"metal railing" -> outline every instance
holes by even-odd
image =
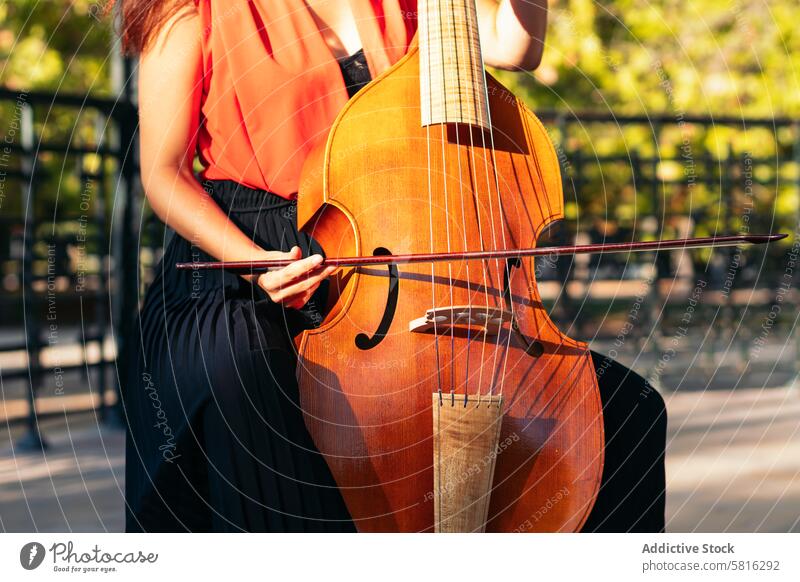
[[[0,89],[2,155],[0,159],[0,257],[3,267],[1,303],[3,331],[0,348],[6,363],[1,372],[4,400],[12,399],[21,379],[28,402],[27,433],[19,446],[37,450],[46,446],[39,429],[37,412],[42,386],[47,385],[54,396],[69,396],[77,373],[95,397],[96,407],[106,421],[114,418],[113,402],[118,402],[118,383],[110,377],[116,349],[124,353],[126,338],[130,337],[130,316],[136,310],[136,256],[124,248],[135,225],[133,220],[138,190],[134,148],[137,117],[131,101]],[[47,352],[66,347],[77,348],[78,355],[65,365]],[[15,365],[14,354],[22,365]]]

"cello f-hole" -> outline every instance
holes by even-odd
[[[522,265],[520,258],[511,258],[507,259],[504,271],[503,297],[506,307],[509,308],[512,300],[511,287],[511,271],[515,268],[520,268]]]
[[[364,333],[357,334],[355,338],[355,344],[358,349],[363,350],[368,350],[377,346],[386,336],[393,320],[397,305],[399,292],[399,274],[397,266],[393,264],[387,265],[389,277],[389,285],[387,297],[383,315],[377,329],[371,337]],[[377,247],[373,252],[373,256],[385,256],[393,254],[389,250],[383,247]]]

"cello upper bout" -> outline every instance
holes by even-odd
[[[327,139],[321,139],[313,146],[306,159],[301,172],[297,206],[297,226],[299,230],[303,230],[324,203],[324,188],[325,156],[327,148]]]

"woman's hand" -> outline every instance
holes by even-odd
[[[280,303],[289,308],[299,309],[306,304],[323,280],[335,271],[337,267],[321,267],[323,256],[316,254],[303,259],[300,247],[295,246],[288,252],[266,251],[259,258],[265,260],[288,259],[295,260],[291,265],[262,274],[258,278],[258,284],[269,296],[275,303]]]

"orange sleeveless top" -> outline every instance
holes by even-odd
[[[301,168],[312,145],[326,135],[334,119],[349,98],[339,65],[303,0],[195,0],[202,24],[204,73],[198,146],[203,178],[233,180],[251,188],[266,190],[287,198],[296,197]],[[358,31],[372,76],[376,76],[404,55],[416,29],[416,0],[349,0],[357,22]]]

